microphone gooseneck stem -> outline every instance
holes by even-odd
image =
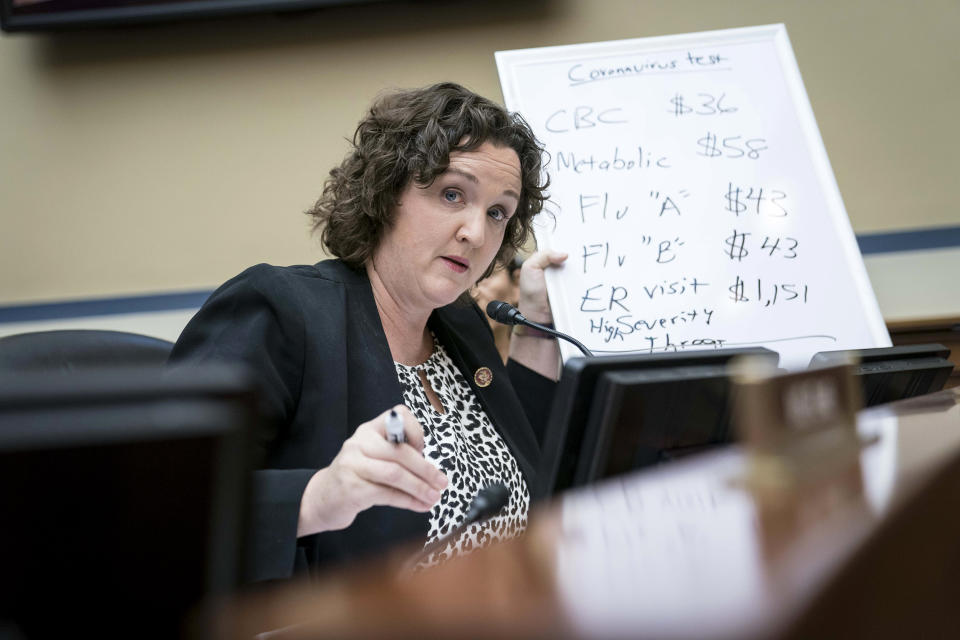
[[[508,504],[510,495],[506,485],[498,482],[479,491],[472,502],[462,522],[447,533],[427,545],[404,563],[401,569],[401,575],[408,575],[413,572],[417,565],[445,547],[452,541],[456,541],[462,533],[472,525],[495,516]]]
[[[426,545],[416,556],[410,565],[414,566],[420,562],[428,558],[434,553],[441,550],[447,546],[451,541],[455,541],[460,535],[464,531],[475,522],[466,521],[452,528],[447,535],[441,537]]]
[[[593,353],[573,337],[541,324],[527,320],[520,311],[508,303],[492,299],[486,306],[486,315],[500,324],[513,325],[521,324],[565,340],[574,345],[587,357],[593,357]]]
[[[594,354],[584,345],[573,337],[541,324],[530,321],[521,316],[516,324],[522,324],[550,334],[567,341],[571,343],[575,346],[587,357],[594,357]]]

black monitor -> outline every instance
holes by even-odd
[[[37,374],[0,378],[0,628],[23,638],[70,637],[180,637],[187,615],[203,598],[233,590],[241,579],[248,482],[248,434],[257,416],[254,393],[247,377],[234,369],[198,368],[168,374],[153,366],[148,369],[105,370],[66,375]]]
[[[724,364],[677,366],[647,370],[605,372],[596,384],[591,410],[585,426],[584,441],[594,443],[588,455],[584,451],[578,461],[575,483],[582,484],[672,460],[733,441],[730,417],[733,405],[728,366]]]
[[[950,350],[942,344],[922,344],[857,350],[821,352],[814,355],[810,363],[811,367],[830,365],[842,360],[852,359],[855,364],[855,374],[861,382],[864,406],[868,407],[941,390],[954,369],[953,363],[949,360]]]
[[[662,370],[683,366],[714,366],[727,364],[734,357],[752,355],[768,358],[778,363],[778,354],[766,348],[750,348],[705,350],[658,354],[622,355],[587,358],[571,358],[565,364],[556,392],[542,449],[542,455],[534,497],[541,500],[557,492],[589,481],[585,466],[596,454],[599,434],[586,429],[592,408],[599,398],[596,394],[597,384],[603,374],[613,372]],[[706,408],[710,407],[709,398],[701,400]],[[690,397],[687,402],[698,400]]]

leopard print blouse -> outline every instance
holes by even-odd
[[[456,555],[463,555],[492,542],[517,536],[526,529],[529,504],[529,492],[525,481],[510,450],[490,421],[471,388],[440,343],[434,337],[434,351],[427,361],[412,367],[395,362],[396,370],[403,389],[404,402],[424,428],[424,456],[444,472],[449,481],[439,501],[430,512],[427,545],[444,536],[462,521],[478,490],[500,481],[509,488],[509,502],[499,515],[471,526],[458,537],[420,563],[419,568],[430,566]],[[422,370],[445,410],[440,414],[430,405],[419,376]]]

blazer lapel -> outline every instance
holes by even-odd
[[[455,303],[436,310],[432,315],[429,325],[448,352],[454,363],[463,374],[494,426],[512,452],[529,487],[533,487],[536,465],[539,458],[539,448],[522,406],[511,384],[486,322],[474,304],[466,308]],[[476,372],[485,366],[492,374],[492,381],[486,386],[478,386]]]
[[[396,374],[392,357],[367,276],[337,262],[341,277],[347,289],[346,301],[347,343],[347,388],[350,425],[357,425],[370,420],[392,407],[403,402],[402,388]]]

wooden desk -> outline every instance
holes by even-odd
[[[248,638],[265,629],[287,628],[277,637],[635,637],[668,638],[957,637],[960,628],[960,424],[960,388],[861,412],[859,426],[862,435],[878,437],[859,457],[812,475],[796,490],[748,490],[744,485],[745,455],[735,447],[571,492],[533,514],[528,535],[406,579],[394,575],[407,550],[375,565],[329,575],[315,584],[290,586],[224,606],[218,619],[219,638]]]

